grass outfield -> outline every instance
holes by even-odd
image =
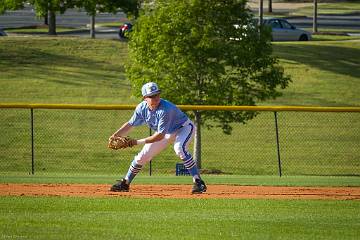
[[[5,239],[168,239],[311,239],[358,239],[360,232],[359,224],[360,218],[358,211],[360,207],[360,201],[333,201],[271,200],[179,199],[138,199],[116,198],[85,198],[53,197],[1,197],[0,202],[0,236]]]
[[[360,41],[320,41],[316,42],[298,42],[274,43],[274,54],[279,57],[281,63],[285,69],[285,73],[289,74],[294,82],[284,91],[284,95],[274,101],[269,101],[270,104],[283,105],[308,105],[331,106],[360,106],[360,96],[356,93],[360,87],[360,83],[358,80],[360,76]]]
[[[86,39],[63,37],[54,38],[50,37],[8,37],[0,39],[0,67],[2,71],[0,78],[0,102],[62,103],[129,104],[136,103],[140,100],[130,97],[131,90],[129,83],[124,75],[124,66],[127,56],[127,44],[119,41],[96,39]],[[359,106],[358,90],[360,86],[358,79],[360,75],[360,41],[312,41],[310,42],[288,42],[274,43],[274,55],[279,56],[281,63],[292,78],[293,82],[288,89],[284,90],[284,96],[276,100],[258,104],[312,105],[329,106]]]
[[[95,40],[78,38],[60,37],[8,37],[0,39],[0,67],[1,71],[0,80],[0,102],[7,102],[57,103],[110,103],[114,104],[129,103],[135,103],[135,99],[131,100],[129,96],[130,90],[129,82],[125,79],[124,72],[124,66],[127,56],[127,44],[123,42],[111,40]]]

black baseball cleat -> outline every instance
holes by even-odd
[[[120,179],[122,180],[117,180],[117,184],[116,182],[110,189],[110,191],[117,192],[129,192],[129,184],[127,184],[125,179]]]
[[[207,188],[207,187],[204,181],[200,179],[196,179],[194,184],[192,188],[192,194],[199,194],[201,193],[206,192]]]

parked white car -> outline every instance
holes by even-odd
[[[299,29],[294,26],[287,21],[288,20],[277,18],[268,18],[270,19],[265,18],[264,20],[263,18],[263,24],[271,27],[272,29],[272,41],[308,41],[312,39],[311,33],[301,29]]]

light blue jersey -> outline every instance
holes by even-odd
[[[159,133],[171,134],[177,130],[182,127],[182,126],[188,119],[187,115],[180,110],[177,106],[170,102],[161,98],[158,107],[154,110],[150,110],[147,105],[146,100],[138,104],[133,115],[128,123],[132,126],[136,126],[143,125],[147,124],[151,129]]]

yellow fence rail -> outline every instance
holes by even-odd
[[[288,111],[313,112],[360,112],[360,107],[332,107],[310,106],[227,106],[205,105],[179,105],[177,106],[183,110],[196,110],[203,111],[207,110],[222,111],[269,111],[273,112]],[[75,109],[110,110],[131,110],[135,109],[136,105],[114,105],[108,104],[104,105],[98,104],[41,104],[35,103],[31,104],[25,103],[0,103],[0,108],[11,108],[44,109]]]

